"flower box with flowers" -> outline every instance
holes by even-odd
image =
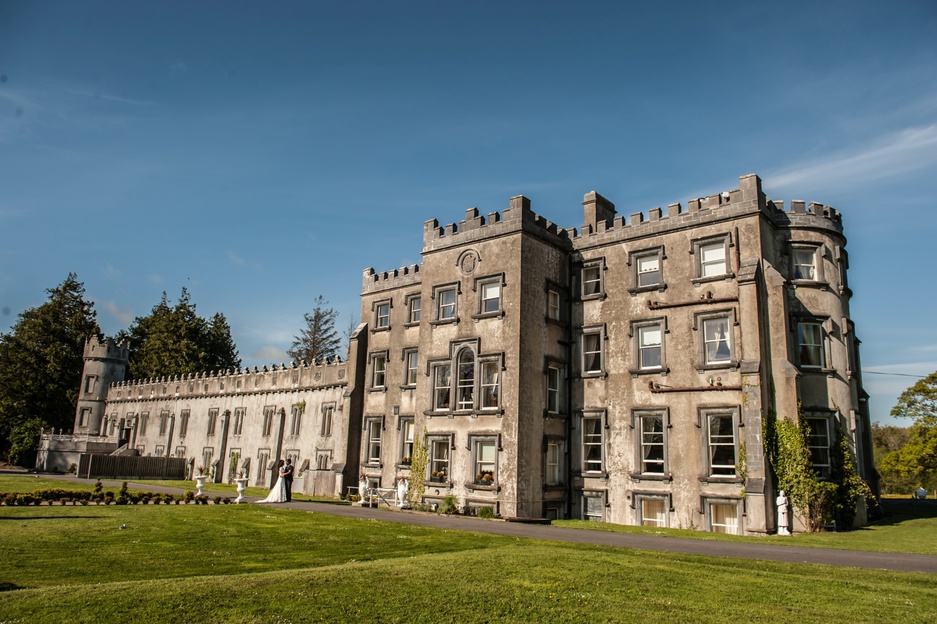
[[[484,486],[492,486],[494,480],[493,471],[484,471],[476,475],[475,480],[475,485]]]
[[[447,475],[446,471],[435,471],[431,472],[429,481],[443,483],[447,481]]]

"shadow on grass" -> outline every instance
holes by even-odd
[[[921,519],[937,518],[937,501],[930,500],[894,499],[882,499],[880,504],[884,513],[883,517],[873,524],[880,526],[896,525],[906,521]]]
[[[66,520],[89,519],[99,519],[106,518],[105,516],[89,515],[70,515],[66,516],[26,516],[16,517],[0,516],[0,521],[5,520]]]
[[[13,583],[0,581],[0,592],[11,591],[20,589],[24,589],[24,587],[19,586]]]

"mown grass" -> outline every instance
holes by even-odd
[[[789,621],[806,622],[929,622],[937,610],[937,579],[932,575],[728,559],[567,544],[336,517],[289,509],[249,506],[0,507],[0,589],[0,622],[299,622],[303,621],[444,622],[604,622],[647,620],[659,622]]]
[[[933,501],[916,501],[902,499],[882,501],[886,516],[875,524],[851,531],[805,534],[799,533],[789,537],[773,536],[737,536],[711,533],[703,531],[630,526],[572,520],[560,520],[551,522],[556,526],[581,529],[709,540],[823,548],[937,555],[937,504]]]

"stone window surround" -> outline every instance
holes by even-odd
[[[430,409],[423,413],[427,416],[440,416],[469,415],[473,417],[480,415],[502,415],[501,398],[503,387],[503,374],[505,369],[503,352],[480,353],[480,338],[466,340],[452,341],[449,346],[449,356],[445,358],[437,358],[427,361],[427,374],[430,379],[431,392]],[[473,396],[474,405],[471,409],[457,409],[458,373],[458,358],[464,348],[468,348],[474,353],[475,373]],[[495,361],[498,373],[497,391],[498,407],[485,407],[481,406],[482,380],[483,364]],[[449,365],[449,408],[436,408],[436,368]]]
[[[497,318],[505,316],[504,307],[504,288],[506,285],[505,274],[504,272],[479,277],[474,279],[472,289],[476,294],[476,313],[471,316],[476,321],[481,319],[490,318]],[[483,310],[484,300],[482,299],[485,286],[496,282],[499,286],[498,306],[497,310],[486,312]]]
[[[397,425],[399,442],[399,446],[398,453],[401,461],[397,465],[398,468],[410,469],[410,462],[404,462],[405,457],[412,460],[412,452],[416,445],[415,432],[415,417],[412,415],[404,415],[399,417]],[[410,433],[414,436],[410,441],[406,440],[407,424],[409,424]],[[408,456],[406,447],[408,442],[413,446],[409,449],[410,453]]]
[[[791,359],[802,373],[822,373],[831,376],[835,373],[835,368],[831,365],[832,359],[832,344],[831,335],[833,331],[833,322],[830,317],[806,315],[792,315],[790,325],[792,332],[793,355]],[[822,361],[820,367],[801,363],[800,325],[812,325],[819,326],[821,335],[821,355]]]
[[[738,466],[740,441],[742,440],[742,428],[744,424],[741,420],[741,408],[737,405],[715,405],[711,406],[698,406],[697,411],[697,426],[700,430],[701,438],[701,447],[703,451],[701,455],[702,465],[699,480],[702,484],[713,483],[743,483],[737,471],[735,475],[720,475],[712,473],[710,439],[710,426],[709,417],[717,415],[731,415],[733,424],[733,434],[734,440],[733,444],[735,465]]]
[[[602,516],[599,522],[607,522],[607,510],[610,506],[608,499],[608,494],[607,490],[588,489],[583,488],[580,492],[580,520],[587,520],[586,513],[587,509],[586,498],[596,498],[601,500],[599,504],[602,511]]]
[[[422,297],[420,291],[405,294],[404,303],[407,313],[407,322],[403,323],[405,328],[419,326],[423,312],[421,302]],[[419,313],[421,318],[415,321],[413,321],[414,306],[414,302],[420,306]]]
[[[815,459],[812,450],[811,455],[812,466],[818,473],[821,479],[828,478],[832,460],[831,454],[835,443],[837,426],[837,416],[834,410],[827,408],[822,408],[802,407],[802,413],[800,417],[805,419],[809,422],[822,422],[825,426],[826,443],[825,447],[812,446],[810,437],[808,435],[808,447],[812,449],[815,448],[825,448],[827,464],[819,464],[812,461]],[[809,425],[811,434],[813,431],[813,425]]]
[[[380,350],[370,351],[368,358],[368,368],[371,374],[368,376],[369,384],[368,392],[387,392],[387,367],[389,359],[388,349]],[[378,361],[383,361],[383,369],[382,373],[383,377],[380,384],[378,384],[378,374],[379,370],[377,367]]]
[[[581,336],[577,342],[579,346],[579,371],[577,377],[582,378],[595,378],[600,377],[604,378],[608,376],[606,365],[607,357],[607,347],[608,337],[607,328],[605,323],[580,327],[578,330]],[[587,335],[598,335],[599,339],[599,347],[600,369],[586,371],[586,360],[585,341]]]
[[[459,298],[461,294],[461,282],[456,281],[437,285],[433,287],[431,298],[434,300],[433,313],[434,317],[430,324],[431,326],[446,324],[455,324],[459,323]],[[445,292],[454,291],[454,312],[452,318],[440,318],[441,309],[440,302],[440,295]],[[421,308],[421,319],[423,312]]]
[[[434,487],[441,487],[452,488],[452,456],[455,449],[455,433],[451,432],[434,432],[425,436],[428,450],[427,464],[426,485],[427,489]],[[446,443],[446,473],[444,481],[434,481],[432,475],[437,445],[434,443]]]
[[[336,407],[335,402],[326,402],[321,405],[320,410],[320,437],[327,437],[331,436],[334,414]]]
[[[372,307],[373,321],[371,329],[371,333],[385,331],[389,331],[391,327],[390,318],[393,307],[393,298],[385,298],[383,299],[372,301]],[[386,323],[382,325],[381,322],[382,316],[380,315],[381,309],[385,305],[387,306],[386,311]]]
[[[419,356],[417,347],[407,347],[402,350],[401,359],[403,363],[404,377],[404,383],[399,387],[404,390],[411,390],[415,389],[419,372]],[[410,356],[414,356],[417,358],[416,363],[416,367],[410,368]],[[412,382],[410,379],[410,372],[414,372]]]
[[[577,289],[579,297],[579,301],[598,300],[604,299],[607,297],[604,280],[604,274],[607,269],[605,258],[603,257],[593,258],[582,261],[577,272],[579,277],[579,288]],[[587,270],[598,268],[597,274],[598,292],[587,294],[585,292],[586,283],[585,276]],[[597,280],[590,280],[591,283]]]
[[[242,435],[244,422],[246,419],[246,408],[242,407],[236,407],[233,412],[233,425],[232,429],[234,437]]]
[[[583,477],[596,477],[607,478],[608,474],[607,457],[608,431],[610,427],[606,409],[585,409],[577,412],[577,416],[571,424],[571,429],[578,429],[579,463],[577,475]],[[594,419],[599,421],[599,431],[602,437],[598,445],[601,452],[601,470],[586,470],[586,447],[584,437],[584,420]]]
[[[630,474],[633,481],[672,481],[674,476],[670,473],[669,432],[672,428],[671,413],[669,407],[638,407],[632,409],[630,427],[633,431],[634,461],[635,470]],[[663,473],[649,473],[643,471],[643,425],[642,416],[662,415],[663,433]]]
[[[662,501],[664,504],[664,522],[663,527],[670,527],[670,515],[675,512],[673,504],[673,496],[671,492],[666,492],[646,490],[635,490],[631,492],[631,507],[635,513],[635,522],[636,526],[643,526],[643,508],[642,503],[646,500],[651,500]],[[659,525],[647,525],[650,526],[661,526]]]
[[[732,262],[730,250],[735,247],[731,233],[727,233],[719,234],[696,239],[691,242],[690,254],[695,255],[694,270],[694,276],[691,280],[692,283],[702,283],[721,280],[730,280],[735,278],[735,274],[732,270]],[[720,241],[723,241],[725,252],[725,270],[724,274],[702,277],[701,255],[700,251],[702,247],[711,245]]]
[[[670,371],[667,362],[667,341],[666,337],[670,332],[668,325],[668,318],[665,316],[646,319],[634,320],[630,323],[628,336],[632,339],[632,361],[634,365],[629,371],[632,377],[651,374],[667,375]],[[661,352],[660,356],[661,364],[657,367],[641,368],[640,363],[641,359],[640,330],[641,328],[659,325],[661,334],[660,346]]]
[[[745,506],[745,499],[733,497],[711,496],[702,496],[700,499],[700,507],[699,511],[704,517],[704,526],[708,532],[713,532],[711,507],[714,505],[728,505],[736,507],[737,530],[736,535],[744,535],[743,523],[743,519],[746,515]]]
[[[825,245],[821,242],[807,241],[791,241],[790,246],[790,269],[791,283],[796,287],[811,286],[824,288],[828,287],[828,283],[825,278],[824,269]],[[795,265],[795,251],[813,251],[813,259],[814,279],[796,278],[795,275],[796,270]]]
[[[544,417],[564,418],[567,414],[566,396],[567,392],[566,386],[568,379],[568,368],[565,362],[557,358],[546,356],[544,364],[544,374],[545,392]],[[557,370],[557,408],[554,412],[550,410],[550,369]]]
[[[468,450],[471,454],[470,462],[471,469],[465,486],[470,489],[489,490],[498,490],[498,479],[499,471],[498,467],[500,456],[502,450],[501,437],[500,433],[487,433],[479,432],[468,434]],[[484,485],[476,482],[477,475],[476,470],[479,460],[478,452],[480,443],[489,443],[494,445],[495,455],[493,474],[493,480],[490,485]]]
[[[666,290],[667,286],[663,273],[664,265],[664,260],[667,258],[664,245],[660,245],[652,247],[645,248],[629,252],[627,258],[627,264],[631,269],[632,287],[627,290],[632,295],[642,292],[656,291],[663,292]],[[639,285],[639,276],[638,272],[639,260],[650,256],[657,256],[660,278],[657,284],[643,286]]]
[[[544,488],[565,488],[566,482],[566,464],[568,460],[567,446],[565,436],[559,435],[545,435],[543,440],[544,462]],[[549,449],[552,444],[558,445],[557,469],[556,467],[557,479],[555,483],[550,483],[549,453]]]
[[[385,429],[385,415],[369,415],[364,417],[363,435],[362,438],[364,449],[362,465],[369,468],[378,468],[382,467],[383,439],[383,433]],[[376,462],[372,453],[376,443],[377,449],[377,455]],[[376,430],[377,438],[371,436]]]
[[[702,373],[707,370],[730,369],[735,369],[739,368],[738,347],[735,328],[740,325],[735,308],[731,307],[723,309],[694,313],[692,330],[698,333],[697,372]],[[706,349],[704,329],[704,321],[722,317],[728,318],[729,333],[727,337],[730,354],[729,362],[723,362],[710,364],[706,362]]]
[[[547,323],[559,324],[565,328],[569,313],[567,307],[569,299],[568,288],[554,281],[546,279],[544,287],[546,303],[545,314],[545,319]],[[558,300],[557,318],[550,317],[550,293],[555,293]]]

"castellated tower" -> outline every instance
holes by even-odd
[[[129,347],[125,342],[115,343],[114,339],[101,336],[92,336],[87,339],[84,348],[84,366],[73,431],[77,434],[100,435],[107,434],[100,428],[105,412],[108,386],[112,383],[124,380],[129,358]]]

